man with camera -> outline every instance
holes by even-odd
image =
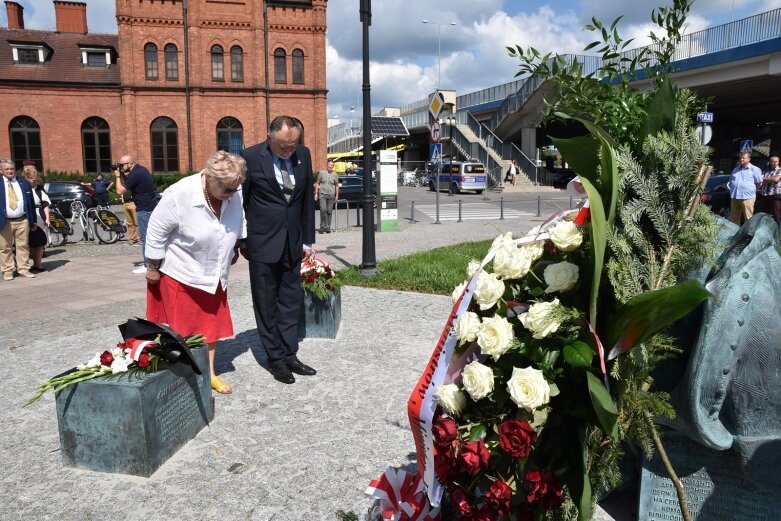
[[[135,205],[143,259],[143,264],[134,269],[133,273],[141,274],[146,272],[146,258],[144,252],[146,233],[150,217],[157,203],[155,188],[152,176],[148,169],[136,163],[131,155],[124,155],[112,168],[115,172],[115,181],[117,193],[123,197],[129,192]]]

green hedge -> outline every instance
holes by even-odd
[[[62,181],[83,182],[88,183],[95,180],[97,174],[86,174],[76,171],[72,172],[51,170],[47,170],[44,178],[44,182],[53,181]],[[176,173],[152,174],[156,190],[162,192],[171,185],[185,177],[193,174],[195,172],[178,172]],[[110,204],[119,204],[121,200],[113,188],[110,192],[109,201]],[[104,174],[104,177],[111,179],[114,173]]]

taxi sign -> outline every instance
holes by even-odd
[[[440,91],[436,91],[433,96],[430,102],[429,107],[429,111],[434,119],[438,119],[439,116],[445,105],[444,95]]]
[[[713,123],[714,119],[714,114],[711,112],[701,112],[697,114],[697,119],[699,122],[706,123]]]

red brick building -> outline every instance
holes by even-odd
[[[0,157],[12,157],[19,168],[25,159],[35,160],[39,169],[107,173],[111,163],[127,152],[155,172],[199,170],[216,149],[236,151],[265,139],[269,121],[279,114],[288,114],[300,119],[305,127],[304,142],[312,150],[316,169],[327,150],[325,41],[327,0],[150,0],[116,0],[117,34],[89,34],[86,19],[87,3],[55,0],[56,31],[25,30],[23,7],[15,1],[5,0],[9,28],[0,28],[0,123],[8,132],[0,132]]]

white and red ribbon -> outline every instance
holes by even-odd
[[[365,492],[368,495],[380,501],[380,508],[383,521],[440,521],[440,511],[438,507],[432,508],[425,493],[425,486],[419,474],[414,474],[401,469],[388,468],[379,479],[371,481]]]
[[[146,347],[150,345],[154,344],[154,341],[148,340],[142,340],[134,338],[126,339],[125,345],[131,350],[129,354],[130,358],[137,362],[139,359],[141,354]]]

